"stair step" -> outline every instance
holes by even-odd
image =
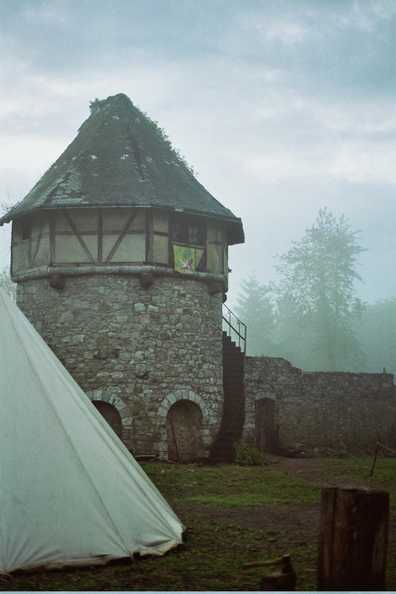
[[[245,356],[238,345],[223,331],[223,378],[224,400],[223,416],[219,433],[213,446],[211,456],[213,461],[222,462],[232,462],[235,457],[235,443],[241,439],[242,433],[242,422],[244,415],[245,398],[244,385],[244,360]]]

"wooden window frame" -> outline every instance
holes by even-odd
[[[203,249],[203,257],[202,255],[203,263],[202,270],[196,271],[197,272],[207,272],[207,222],[204,218],[196,217],[192,215],[180,213],[171,213],[169,220],[169,258],[170,266],[175,269],[174,253],[173,248],[174,245],[178,245],[193,248],[199,248]],[[203,242],[202,244],[179,241],[174,238],[175,223],[178,219],[183,221],[187,227],[190,221],[192,223],[201,225],[203,233]]]

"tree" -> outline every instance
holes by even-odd
[[[353,330],[353,322],[359,311],[359,303],[355,296],[355,282],[360,278],[356,270],[357,257],[363,250],[358,240],[358,233],[352,230],[344,215],[337,218],[327,209],[321,209],[313,226],[307,230],[301,240],[294,242],[290,250],[279,258],[278,270],[281,278],[278,290],[279,300],[287,300],[293,303],[295,314],[298,318],[298,325],[306,336],[310,335],[309,341],[304,344],[309,361],[307,367],[326,370],[339,370],[356,368],[360,365],[361,352]]]
[[[391,373],[396,373],[396,298],[394,297],[372,304],[365,304],[361,318],[356,326],[355,331],[358,338],[366,355],[366,371],[371,372],[381,372],[384,368]]]
[[[270,286],[261,284],[253,274],[242,282],[237,304],[236,311],[241,320],[248,326],[247,345],[249,355],[268,355],[273,354],[274,344],[273,346],[274,314],[273,303],[271,294],[272,290]]]
[[[276,303],[276,322],[274,332],[274,342],[276,346],[276,356],[284,357],[298,367],[308,369],[311,363],[309,356],[313,340],[311,327],[306,324],[306,320],[300,315],[300,311],[292,296],[286,294],[279,294]]]

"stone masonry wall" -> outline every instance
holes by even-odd
[[[280,445],[285,448],[294,448],[298,443],[304,450],[320,452],[344,451],[355,452],[370,450],[378,439],[392,448],[396,446],[396,388],[391,374],[305,372],[292,366],[288,361],[280,358],[258,357],[247,357],[245,364],[246,419],[244,437],[254,439],[255,433],[255,401],[260,398],[273,398],[276,402],[276,412],[279,431]]]
[[[138,454],[158,454],[162,458],[167,458],[166,418],[170,407],[178,400],[190,400],[199,406],[203,415],[202,436],[206,449],[210,446],[221,420],[223,396],[222,373],[222,340],[221,321],[222,293],[210,295],[205,283],[188,278],[156,277],[151,288],[142,288],[139,279],[133,276],[94,275],[67,277],[65,289],[59,290],[50,287],[47,279],[28,280],[18,285],[17,300],[19,306],[75,379],[92,400],[103,400],[116,406],[122,417],[124,442]]]

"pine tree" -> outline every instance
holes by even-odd
[[[274,350],[273,335],[275,321],[271,287],[266,285],[261,284],[253,274],[242,282],[237,304],[236,311],[241,320],[246,324],[248,329],[247,350],[250,355],[272,355]]]
[[[366,365],[365,369],[370,372],[381,372],[384,368],[391,373],[396,373],[396,298],[394,297],[372,304],[366,304],[363,309],[363,313],[355,329],[356,334],[366,355]]]

